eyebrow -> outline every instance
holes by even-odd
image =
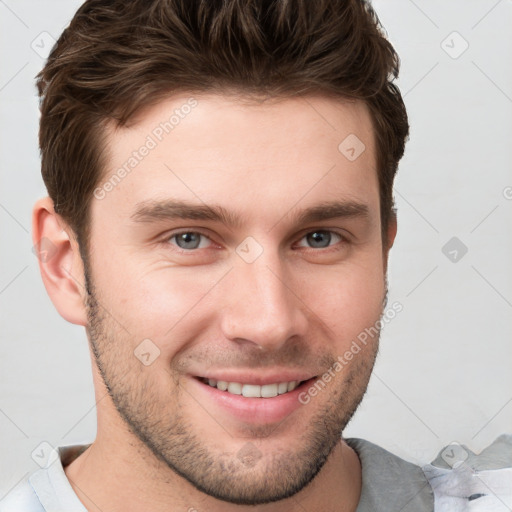
[[[151,200],[138,203],[135,212],[131,215],[131,219],[135,222],[147,223],[162,220],[184,219],[189,220],[207,220],[219,222],[231,226],[236,227],[240,225],[241,221],[240,217],[232,213],[221,206],[215,205],[209,206],[205,204],[196,204],[183,201],[166,200],[160,201]]]
[[[189,220],[201,220],[218,222],[233,228],[240,227],[243,221],[242,217],[219,205],[196,204],[183,201],[167,200],[158,201],[150,200],[137,203],[136,209],[130,218],[135,222],[146,223],[164,220],[184,219]],[[298,224],[305,224],[338,218],[361,218],[366,219],[370,218],[369,209],[366,204],[353,201],[335,201],[333,202],[325,202],[299,212],[294,221]],[[293,210],[291,210],[282,217],[279,222]]]

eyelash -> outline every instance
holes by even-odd
[[[311,234],[320,232],[325,233],[329,233],[338,237],[341,239],[337,242],[324,248],[318,248],[303,246],[300,248],[317,252],[321,251],[324,253],[333,250],[340,250],[337,246],[341,244],[346,245],[349,241],[346,236],[335,230],[324,228],[320,229],[313,229],[303,233],[298,240],[300,242],[306,237]],[[171,244],[171,241],[177,237],[184,234],[197,234],[209,240],[213,245],[215,243],[210,236],[199,230],[182,230],[167,236],[161,241],[165,245],[173,245],[178,252],[184,254],[192,254],[198,252],[201,248],[191,249],[184,249],[175,244]],[[201,249],[206,249],[211,247],[203,248]]]

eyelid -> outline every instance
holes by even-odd
[[[351,240],[347,232],[343,230],[331,228],[332,227],[320,227],[318,228],[309,228],[306,230],[302,231],[298,238],[296,243],[300,242],[301,240],[309,234],[317,232],[328,232],[339,236],[341,240],[336,243],[324,248],[326,250],[336,246],[338,244],[343,242],[347,243]],[[307,249],[312,249],[317,251],[320,250],[310,247],[303,247]]]
[[[170,244],[171,239],[183,233],[196,233],[206,238],[210,241],[210,245],[201,249],[212,248],[210,247],[213,245],[219,247],[219,243],[215,242],[208,229],[198,227],[192,227],[188,228],[178,228],[163,235],[160,240],[160,243],[164,244]],[[340,241],[325,248],[322,250],[327,250],[332,248],[343,242],[348,243],[350,239],[345,230],[336,229],[329,227],[315,227],[302,230],[297,239],[297,235],[294,236],[295,242],[291,245],[295,245],[309,234],[322,231],[332,233],[340,237]],[[182,249],[174,243],[173,245],[177,250],[190,253],[199,251],[200,249]],[[310,249],[316,251],[318,251],[322,249],[304,246],[299,246],[305,249]]]
[[[168,232],[160,239],[160,243],[165,244],[173,245],[176,249],[176,250],[189,253],[196,252],[202,249],[206,249],[211,247],[211,245],[218,245],[212,238],[210,234],[205,233],[206,230],[199,228],[183,228]],[[204,247],[195,249],[184,249],[180,247],[175,243],[170,242],[176,237],[180,235],[186,233],[194,233],[199,235],[207,239],[210,243],[208,247]]]
[[[310,233],[316,233],[320,231],[325,231],[329,233],[333,233],[339,236],[344,240],[349,240],[351,235],[348,231],[344,229],[327,226],[322,227],[321,225],[317,227],[307,228],[300,231],[298,235],[298,240],[300,240]]]

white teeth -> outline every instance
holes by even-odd
[[[218,381],[217,384],[217,388],[222,391],[226,391],[228,388],[228,382],[224,381]]]
[[[298,382],[296,381],[292,381],[287,384],[287,391],[289,392],[293,390],[298,386]]]
[[[220,381],[213,379],[204,379],[209,385],[222,391],[226,391],[232,394],[239,395],[250,398],[271,398],[294,390],[299,385],[299,381],[293,381],[262,385],[244,384],[234,382]]]
[[[229,393],[240,395],[242,394],[242,385],[239,383],[232,383],[230,382],[227,389]]]
[[[256,385],[245,384],[242,388],[242,395],[245,397],[261,397],[261,386]]]
[[[270,398],[270,397],[274,397],[278,395],[278,384],[268,384],[270,385],[265,385],[261,386],[261,397]]]

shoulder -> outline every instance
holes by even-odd
[[[0,512],[46,512],[43,507],[29,481],[29,477],[27,477],[3,498],[0,502]]]
[[[90,446],[88,443],[84,445],[75,445],[52,448],[48,458],[43,467],[27,477],[4,497],[0,502],[0,512],[87,512],[73,490],[63,468]]]
[[[362,490],[357,512],[385,512],[408,511],[412,512],[429,511],[439,512],[456,510],[461,511],[487,512],[491,510],[512,510],[512,435],[504,434],[499,437],[489,446],[477,454],[464,445],[453,443],[441,449],[437,457],[432,463],[421,466],[411,463],[366,440],[354,438],[344,439],[356,452],[361,462],[362,472]]]
[[[355,450],[360,459],[362,471],[362,490],[357,512],[362,512],[379,510],[379,512],[395,512],[399,510],[403,512],[421,512],[425,511],[432,512],[434,508],[434,495],[427,478],[420,467],[397,456],[377,445],[365,440],[356,438],[349,438],[345,440],[349,446]]]
[[[442,449],[436,459],[422,468],[434,491],[436,504],[439,510],[470,510],[478,511],[501,510],[509,510],[512,505],[512,435],[504,434],[496,439],[492,444],[477,454],[464,445],[453,443]]]

